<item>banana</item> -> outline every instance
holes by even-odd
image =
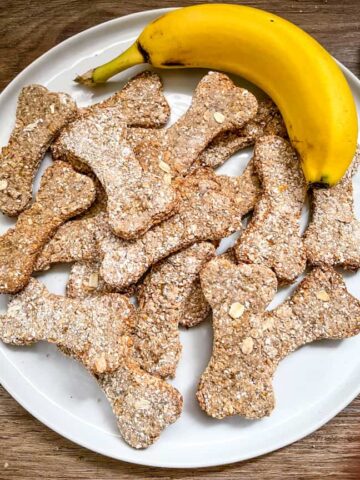
[[[229,72],[243,77],[262,88],[277,104],[284,118],[292,144],[300,155],[303,171],[308,182],[333,185],[341,179],[352,159],[356,149],[358,129],[355,103],[349,86],[339,67],[328,52],[313,38],[295,25],[269,12],[245,6],[222,4],[208,4],[182,8],[166,14],[147,25],[134,44],[113,60],[86,73],[75,80],[81,83],[90,84],[101,83],[117,73],[137,64],[147,63],[160,68],[193,68],[202,67]]]

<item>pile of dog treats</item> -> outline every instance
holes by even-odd
[[[86,108],[78,108],[68,94],[49,92],[45,87],[34,85],[23,88],[19,96],[15,126],[7,146],[2,149],[0,164],[0,210],[8,216],[18,216],[16,225],[0,237],[0,292],[12,294],[6,314],[0,316],[0,338],[7,344],[26,345],[42,340],[55,343],[60,350],[78,360],[95,376],[112,406],[123,439],[134,448],[145,448],[152,444],[166,427],[176,421],[182,410],[182,395],[165,380],[174,377],[181,352],[178,326],[195,327],[212,313],[214,337],[212,357],[199,382],[197,396],[200,407],[209,415],[218,419],[237,414],[255,420],[270,414],[275,405],[272,378],[280,360],[305,343],[324,338],[341,339],[360,333],[360,302],[347,292],[342,277],[333,267],[360,268],[360,227],[353,210],[352,177],[357,167],[357,156],[343,180],[333,188],[312,190],[312,219],[303,237],[299,234],[299,221],[307,191],[298,156],[287,140],[287,132],[278,109],[269,99],[258,101],[252,93],[235,85],[226,75],[210,71],[198,84],[189,109],[172,127],[165,127],[171,113],[158,75],[145,71],[128,82],[123,89],[106,100]],[[53,295],[32,274],[59,262],[72,262],[66,296]],[[213,171],[237,151],[254,144],[254,154],[241,177],[218,175]],[[272,311],[266,311],[279,286],[291,284],[308,267],[308,273],[289,299]],[[40,188],[32,200],[33,181],[43,156],[50,147],[53,163],[43,174]],[[215,250],[220,240],[239,230],[241,235],[234,247],[218,257]],[[252,211],[251,217],[245,230],[241,220]],[[134,294],[138,300],[136,308],[129,300]]]

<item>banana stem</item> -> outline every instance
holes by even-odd
[[[88,71],[85,73],[76,77],[74,81],[89,86],[93,86],[97,84],[106,82],[111,77],[135,65],[140,64],[145,62],[145,58],[139,49],[136,41],[135,43],[117,57],[106,63]]]

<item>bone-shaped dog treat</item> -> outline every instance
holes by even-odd
[[[276,106],[270,99],[259,101],[258,107],[258,111],[254,118],[247,123],[244,127],[237,131],[226,131],[219,134],[210,142],[194,161],[189,170],[191,173],[201,166],[208,166],[214,168],[218,167],[224,163],[229,157],[238,151],[254,144],[257,139],[266,135],[275,135],[286,138],[287,136],[287,131],[280,113]],[[153,129],[139,128],[128,128],[127,139],[143,165],[148,166],[152,159],[159,162],[158,154],[159,143],[166,131]],[[146,146],[142,152],[142,144],[154,149],[150,156]]]
[[[95,199],[95,189],[92,179],[77,173],[67,164],[60,161],[48,168],[42,178],[40,188],[36,195],[36,199],[32,206],[20,215],[14,228],[9,229],[5,234],[0,237],[0,293],[15,293],[22,289],[28,282],[33,271],[39,252],[61,224],[70,218],[86,210]]]
[[[139,363],[142,367],[150,373],[162,377],[174,377],[181,351],[181,345],[179,339],[179,322],[186,310],[189,296],[192,292],[193,283],[197,280],[199,272],[206,262],[215,255],[215,248],[211,243],[203,242],[194,245],[169,257],[152,268],[145,278],[139,289],[138,298],[139,308],[134,337],[134,345]]]
[[[68,94],[49,92],[45,87],[38,85],[30,85],[22,89],[19,96],[16,114],[16,122],[7,146],[2,148],[0,155],[0,210],[7,215],[16,216],[27,207],[32,197],[32,184],[39,165],[51,142],[61,128],[77,114],[77,106]]]
[[[174,176],[180,175],[186,175],[193,164],[208,144],[218,135],[222,132],[237,130],[241,128],[254,117],[257,111],[257,100],[250,92],[235,86],[231,80],[225,75],[217,72],[211,72],[200,81],[195,91],[190,108],[176,123],[167,129],[160,131],[156,134],[149,132],[149,136],[144,138],[143,143],[139,142],[139,136],[135,134],[130,134],[130,140],[136,148],[136,153],[141,163],[146,163],[155,170],[160,168],[165,174]]]
[[[165,125],[170,116],[170,108],[163,92],[163,87],[161,79],[155,72],[145,71],[129,80],[121,90],[102,102],[96,104],[81,110],[86,114],[102,108],[115,107],[120,111],[123,117],[123,121],[129,126],[134,127],[155,128],[159,128]]]
[[[62,135],[57,147],[58,157],[64,157],[72,163],[74,161],[84,163],[91,168],[105,189],[107,197],[107,208],[110,224],[116,234],[123,238],[132,238],[142,234],[152,226],[168,216],[175,207],[176,196],[174,190],[162,180],[162,176],[158,176],[143,169],[135,157],[126,140],[126,129],[122,121],[121,114],[114,106],[96,110],[93,114],[86,115],[71,125],[79,122],[78,128],[72,128]]]
[[[37,279],[32,279],[27,287],[10,301],[7,313],[0,318],[0,338],[6,343],[17,345],[26,345],[42,340],[54,343],[66,353],[82,362],[91,372],[100,373],[114,371],[119,366],[122,357],[128,355],[128,350],[131,345],[130,335],[134,324],[134,308],[126,297],[116,294],[112,294],[82,299],[71,299],[49,293],[45,287]]]
[[[263,136],[270,135],[276,135],[282,137],[287,137],[287,131],[281,115],[275,104],[269,98],[258,102],[258,111],[255,117],[251,120],[241,129],[235,132],[224,132],[219,134],[203,151],[200,155],[197,161],[193,164],[193,168],[200,166],[209,166],[215,168],[221,165],[232,155],[238,151],[254,144],[257,139]]]
[[[336,185],[330,188],[325,189],[315,188],[312,191],[312,219],[304,237],[304,243],[308,260],[311,265],[326,265],[341,266],[348,269],[358,269],[360,266],[360,223],[355,216],[353,202],[353,194],[352,177],[356,172],[360,159],[359,149],[357,154],[347,172],[341,181]]]
[[[163,126],[167,121],[170,115],[170,108],[163,93],[163,89],[161,80],[159,76],[152,72],[146,71],[131,79],[121,90],[104,101],[82,109],[76,121],[64,128],[58,138],[51,147],[52,155],[55,160],[71,161],[75,169],[84,173],[91,173],[91,168],[86,164],[81,162],[75,157],[71,155],[67,156],[67,151],[63,144],[67,137],[78,135],[80,139],[82,135],[84,117],[90,115],[96,120],[98,114],[100,119],[102,110],[112,107],[120,122],[129,126],[138,127],[146,132],[152,128]],[[131,130],[137,130],[136,127]]]
[[[281,283],[290,283],[305,269],[306,259],[304,246],[299,231],[299,221],[306,194],[306,184],[297,155],[294,150],[286,140],[275,136],[267,136],[258,140],[255,146],[254,157],[254,164],[262,186],[262,195],[255,207],[253,217],[245,231],[241,235],[235,250],[236,255],[239,262],[256,263],[264,264],[273,269]]]
[[[216,176],[211,169],[199,169],[193,174],[178,182],[179,200],[179,211],[169,219],[156,226],[136,241],[125,243],[118,239],[104,240],[101,245],[101,249],[104,256],[100,272],[105,282],[114,287],[123,288],[136,282],[146,271],[150,266],[177,251],[187,247],[196,242],[208,240],[218,240],[240,229],[242,216],[250,210],[256,201],[257,194],[251,198],[245,193],[247,178],[244,183],[243,177],[234,177]]]
[[[99,383],[112,406],[120,432],[125,441],[135,448],[146,448],[152,444],[166,427],[175,422],[181,413],[183,401],[181,395],[175,388],[159,378],[153,376],[141,369],[132,359],[127,357],[115,373],[103,374],[98,377]]]
[[[225,75],[217,72],[210,72],[199,83],[194,94],[190,108],[175,124],[166,131],[166,147],[164,153],[164,159],[169,158],[169,162],[174,171],[182,174],[186,173],[191,165],[212,139],[222,132],[239,129],[255,116],[258,107],[256,98],[248,91],[235,86],[231,80]]]
[[[35,271],[39,271],[48,269],[52,263],[62,262],[66,263],[78,261],[86,261],[96,259],[98,254],[96,239],[99,231],[106,228],[110,229],[105,212],[107,203],[106,195],[98,180],[93,176],[96,189],[96,200],[86,212],[63,224],[45,246],[37,259],[35,266]]]
[[[291,297],[273,311],[263,312],[276,291],[276,279],[271,270],[261,265],[251,264],[234,265],[225,260],[217,259],[210,262],[201,273],[201,280],[204,293],[213,310],[214,345],[212,358],[201,378],[197,394],[201,408],[209,415],[220,419],[226,416],[237,414],[251,419],[260,418],[270,414],[275,404],[272,383],[272,378],[279,362],[290,353],[305,344],[321,339],[342,339],[360,333],[360,302],[348,293],[341,276],[330,267],[316,268],[302,282]]]
[[[132,359],[133,351],[131,336],[134,327],[135,309],[126,298],[117,294],[111,294],[88,298],[81,300],[68,298],[50,294],[39,281],[32,279],[27,287],[10,301],[6,315],[0,316],[0,337],[4,342],[16,345],[26,345],[43,339],[56,344],[66,354],[82,362],[86,368],[95,374],[113,408],[121,434],[128,443],[135,448],[145,448],[157,439],[162,430],[177,419],[182,410],[182,397],[174,387],[140,369],[139,365]]]
[[[260,319],[254,327],[259,328],[265,308],[275,295],[277,287],[276,275],[267,266],[252,264],[244,264],[236,265],[225,258],[218,257],[207,264],[200,275],[203,292],[213,311],[213,352],[209,363],[200,380],[197,395],[201,408],[208,414],[216,418],[220,418],[238,413],[248,416],[247,409],[251,410],[250,393],[255,390],[262,394],[255,381],[252,387],[246,375],[243,385],[242,373],[250,370],[249,375],[255,380],[262,375],[264,368],[261,362],[256,363],[257,356],[249,366],[249,360],[253,357],[247,355],[252,351],[253,338],[247,339],[249,318]]]

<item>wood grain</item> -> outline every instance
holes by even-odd
[[[224,479],[271,480],[332,478],[360,480],[360,397],[323,428],[293,445],[258,459],[217,468],[190,470],[157,469],[132,465],[112,460],[90,452],[61,437],[44,426],[25,411],[0,386],[0,479],[60,479],[94,480],[147,478],[170,479]],[[136,0],[131,2],[107,0],[0,0],[0,89],[4,88],[18,73],[36,58],[58,43],[78,32],[104,21],[133,12],[166,6],[187,5],[201,2],[182,2],[177,0],[157,1]],[[289,0],[265,0],[251,1],[245,0],[240,3],[267,9],[296,23],[313,35],[337,58],[353,71],[356,75],[360,76],[360,0]]]

